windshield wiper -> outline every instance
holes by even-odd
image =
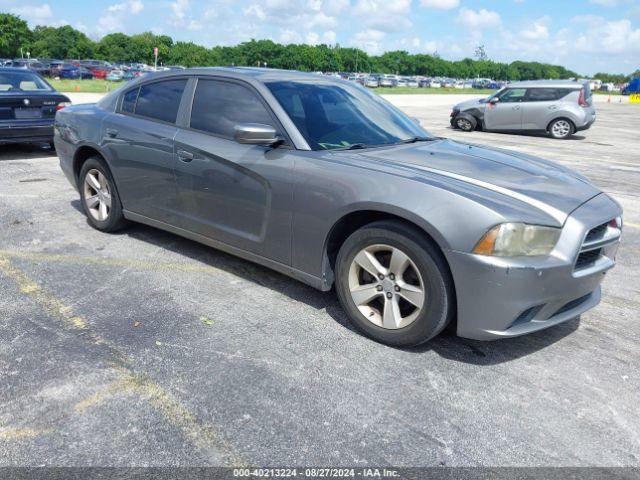
[[[371,146],[363,143],[356,143],[351,145],[339,148],[332,149],[335,150],[352,150],[369,148]]]
[[[437,137],[427,137],[416,136],[396,142],[396,144],[406,144],[419,142],[424,141],[432,141],[437,140]]]

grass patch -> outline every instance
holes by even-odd
[[[117,82],[107,81],[103,79],[80,80],[62,79],[58,80],[52,79],[48,79],[48,82],[57,90],[61,92],[72,92],[95,93],[105,93],[115,89],[122,85],[122,81]]]
[[[380,88],[373,89],[376,93],[388,95],[389,94],[467,94],[488,95],[497,91],[498,90],[465,88],[467,89],[444,88],[421,88],[399,87],[380,87]]]
[[[614,91],[610,92],[597,90],[592,92],[594,94],[601,95],[605,95],[620,96],[622,92],[618,91]]]

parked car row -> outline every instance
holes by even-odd
[[[124,63],[114,64],[101,60],[66,60],[44,59],[0,59],[0,67],[9,67],[29,70],[45,77],[67,79],[90,79],[97,78],[112,81],[124,81],[133,79],[155,70],[155,68],[142,63]],[[180,66],[163,66],[157,68],[158,71],[167,70],[177,70],[185,68]]]
[[[325,73],[324,75],[332,76],[359,83],[369,88],[376,88],[380,87],[385,88],[403,87],[410,88],[438,88],[469,89],[473,88],[480,89],[493,89],[498,90],[504,86],[507,82],[494,81],[490,79],[456,79],[444,77],[429,77],[417,75],[411,76],[404,76],[392,74],[370,73],[347,73],[340,72],[336,73]],[[321,71],[316,73],[323,74]]]

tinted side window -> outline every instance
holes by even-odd
[[[233,138],[235,125],[243,123],[257,123],[275,126],[271,117],[263,104],[255,93],[248,88],[238,84],[213,80],[207,80],[199,79],[197,85],[192,106],[190,126],[193,128],[229,138]]]
[[[568,94],[570,90],[566,89],[552,88],[534,88],[529,90],[527,100],[532,102],[541,101],[551,101],[559,99]]]
[[[141,86],[135,108],[135,114],[167,122],[172,123],[176,121],[178,111],[181,99],[187,80],[185,79],[176,79],[157,82]]]
[[[123,97],[122,103],[121,110],[128,113],[133,113],[138,95],[139,88],[136,88],[125,93]]]

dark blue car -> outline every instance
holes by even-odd
[[[93,75],[90,70],[83,67],[79,67],[72,64],[65,64],[60,67],[59,72],[59,77],[62,79],[92,79]]]
[[[640,93],[640,77],[636,77],[638,78],[633,78],[623,89],[621,93],[624,95],[627,95],[636,94]]]
[[[59,93],[38,74],[28,70],[19,68],[1,68],[0,73],[0,144],[13,143],[53,143],[53,126],[56,112],[70,104],[69,98]]]

